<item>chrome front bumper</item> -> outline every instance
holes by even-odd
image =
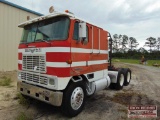
[[[29,96],[44,102],[51,104],[55,106],[61,106],[63,97],[63,92],[58,91],[58,92],[53,91],[43,88],[35,86],[28,84],[18,81],[17,83],[17,87],[18,91],[25,95]]]

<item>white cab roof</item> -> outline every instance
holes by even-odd
[[[77,17],[73,14],[68,13],[64,12],[60,12],[54,11],[53,13],[46,15],[35,18],[24,22],[18,25],[18,27],[21,27],[22,28],[26,25],[31,24],[35,22],[40,21],[54,17],[59,16],[67,16],[71,18],[71,19],[75,19],[86,22],[93,25],[99,27],[97,25],[90,23],[92,22],[88,22],[85,20],[81,19]]]

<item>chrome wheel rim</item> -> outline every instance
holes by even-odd
[[[120,76],[120,86],[123,86],[124,82],[124,75],[122,73]]]
[[[71,97],[71,107],[75,110],[79,109],[81,106],[83,102],[84,98],[84,93],[82,88],[80,87],[76,87],[73,91]]]
[[[130,80],[130,72],[128,72],[127,75],[127,81],[129,84]]]

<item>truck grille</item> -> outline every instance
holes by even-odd
[[[48,78],[45,76],[40,75],[31,73],[21,72],[21,79],[27,81],[41,84],[47,85],[48,83]]]
[[[40,55],[42,56],[36,55],[23,55],[22,68],[23,70],[27,70],[37,72],[45,73],[46,71],[46,63],[45,65],[46,62],[45,55]]]

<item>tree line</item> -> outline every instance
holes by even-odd
[[[142,56],[145,56],[145,58],[150,59],[160,59],[160,37],[157,38],[157,39],[153,37],[149,37],[147,38],[145,44],[144,42],[144,46],[138,49],[136,48],[140,45],[139,44],[136,38],[132,37],[128,37],[127,35],[122,35],[114,34],[112,38],[112,50],[113,52],[112,57],[117,58],[123,58],[138,59]],[[149,47],[149,50],[145,49],[145,47]]]

